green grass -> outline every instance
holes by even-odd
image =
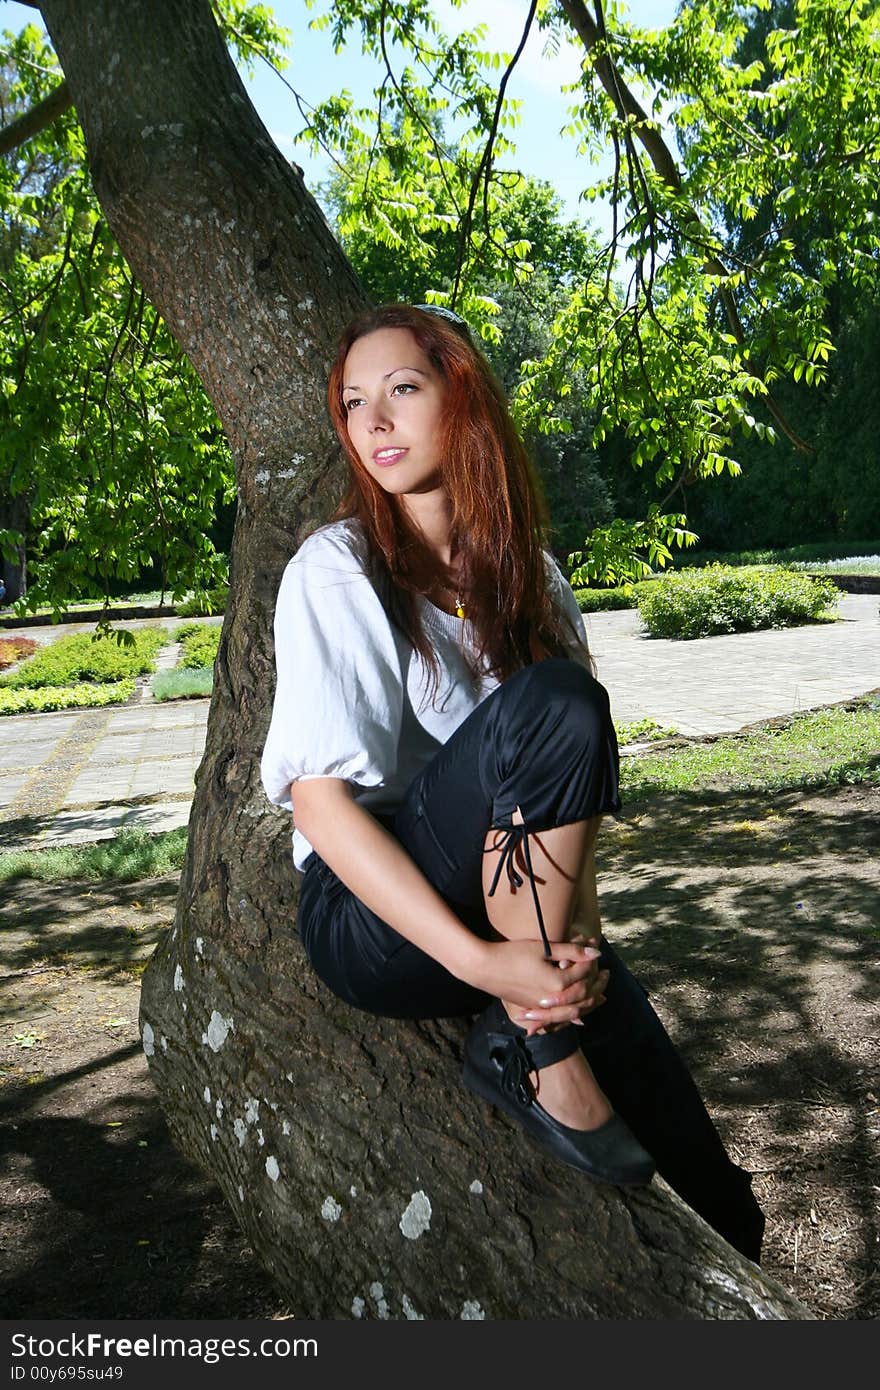
[[[135,684],[131,679],[99,684],[81,682],[74,686],[52,686],[34,689],[0,689],[0,716],[36,712],[50,712],[73,708],[96,708],[126,702],[134,692]]]
[[[845,542],[830,541],[802,544],[786,548],[737,551],[733,552],[703,551],[689,551],[674,558],[675,567],[701,567],[709,564],[720,563],[731,566],[806,563],[855,557],[876,556],[880,551],[880,539]]]
[[[620,785],[629,796],[647,796],[665,792],[721,790],[755,792],[860,782],[880,782],[880,699],[871,699],[852,709],[837,708],[796,715],[786,727],[734,738],[723,738],[708,744],[696,743],[666,753],[646,754],[622,760]]]
[[[677,735],[677,729],[670,727],[663,727],[648,716],[630,724],[615,726],[617,739],[620,748],[636,742],[646,742],[659,741]]]
[[[202,667],[191,669],[180,669],[158,673],[153,679],[151,686],[153,698],[158,701],[203,697],[211,695],[213,682],[213,667]]]
[[[880,554],[855,556],[850,558],[808,562],[792,562],[792,568],[807,570],[811,573],[851,575],[862,575],[880,576]]]
[[[120,633],[121,641],[114,635],[93,636],[89,633],[70,634],[44,646],[12,672],[0,678],[0,688],[15,689],[34,689],[52,686],[71,686],[78,681],[114,682],[152,671],[156,651],[170,639],[169,631],[159,626],[150,626],[131,632]]]
[[[182,868],[187,838],[187,829],[181,828],[153,835],[137,830],[122,830],[115,837],[89,845],[56,847],[39,850],[0,853],[0,882],[18,879],[35,879],[52,882],[66,879],[129,882],[173,872]]]

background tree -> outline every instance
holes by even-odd
[[[291,924],[294,905],[287,818],[266,806],[257,775],[271,692],[270,615],[280,569],[307,529],[326,513],[341,484],[338,453],[319,404],[336,334],[365,298],[317,206],[261,128],[204,0],[149,2],[46,0],[42,8],[83,127],[98,198],[132,269],[193,363],[226,429],[238,476],[239,506],[233,545],[231,603],[224,622],[204,760],[200,768],[175,927],[145,973],[141,1033],[172,1129],[184,1148],[214,1173],[255,1246],[300,1313],[348,1315],[380,1280],[392,1316],[805,1316],[805,1311],[660,1188],[628,1195],[586,1184],[572,1207],[569,1176],[528,1156],[532,1182],[522,1184],[523,1137],[494,1120],[487,1145],[484,1109],[451,1085],[462,1030],[457,1025],[404,1026],[351,1013],[323,990],[306,970]]]
[[[769,186],[742,210],[728,203],[718,206],[727,237],[738,255],[751,260],[784,224],[792,263],[802,275],[823,282],[828,339],[834,344],[824,381],[812,387],[804,379],[780,381],[775,390],[788,418],[800,421],[800,431],[812,444],[810,451],[797,450],[783,435],[773,450],[754,437],[743,441],[738,450],[743,473],[737,482],[724,478],[718,487],[697,483],[688,489],[687,510],[706,545],[722,549],[733,535],[735,545],[750,547],[781,546],[811,540],[872,541],[880,525],[880,454],[876,442],[880,428],[878,309],[880,305],[876,253],[854,250],[835,233],[843,210],[846,224],[850,213],[828,198],[803,207],[796,218],[785,215],[788,196],[779,203],[776,187]],[[761,65],[755,85],[765,92],[779,66],[778,47],[799,24],[793,0],[774,0],[768,7],[744,11],[745,27],[736,50],[741,66]],[[840,92],[840,107],[829,124],[817,115],[813,160],[821,166],[831,149],[848,158],[842,138],[853,103],[863,101],[857,89]],[[751,120],[763,139],[788,138],[799,113],[785,102],[773,105],[765,101],[765,109],[758,105]],[[858,206],[870,238],[880,207],[876,174],[866,168],[865,192]],[[864,121],[865,111],[856,115],[855,128],[863,129],[876,162],[878,124]],[[793,316],[801,310],[797,299],[790,304]]]
[[[60,610],[76,597],[107,598],[121,586],[149,582],[179,598],[190,589],[204,590],[226,578],[226,562],[211,537],[216,515],[235,496],[233,467],[224,433],[196,374],[133,275],[110,232],[92,188],[82,134],[53,51],[36,25],[0,39],[0,123],[9,141],[26,112],[42,113],[44,120],[26,140],[13,143],[0,166],[0,357],[3,367],[0,401],[0,546],[5,545],[5,579],[11,600],[29,591],[28,608],[47,601]],[[250,61],[257,50],[280,63],[279,43],[285,38],[262,7],[247,7],[243,0],[226,0],[220,16],[233,47]],[[60,87],[67,103],[52,105]]]
[[[584,552],[580,579],[606,580],[638,570],[640,553],[665,561],[670,542],[687,540],[686,512],[710,545],[731,546],[862,535],[876,529],[880,478],[874,434],[877,175],[876,22],[869,7],[836,0],[766,0],[755,6],[688,2],[667,30],[646,35],[597,5],[524,4],[520,40],[530,23],[544,25],[549,45],[581,41],[589,56],[570,126],[584,153],[606,140],[616,152],[615,174],[606,182],[618,212],[610,245],[560,216],[550,193],[516,172],[513,139],[523,112],[504,93],[517,54],[493,53],[481,28],[445,40],[425,5],[345,1],[318,20],[340,44],[356,32],[385,71],[373,105],[358,110],[345,94],[330,97],[309,114],[308,130],[335,158],[339,174],[324,194],[345,249],[372,299],[434,297],[462,308],[484,335],[488,352],[509,388],[552,504],[556,553]],[[123,583],[161,583],[175,593],[208,586],[221,570],[211,519],[232,488],[231,462],[213,412],[106,231],[83,169],[82,146],[73,116],[46,124],[70,99],[35,34],[7,46],[5,126],[24,105],[40,117],[2,184],[7,253],[3,456],[0,460],[0,528],[22,564],[27,530],[37,583],[31,601],[106,594]],[[264,7],[223,0],[216,12],[239,56],[279,63],[280,35]],[[666,143],[632,94],[635,88],[652,91],[651,111],[671,110],[672,137]],[[833,360],[843,343],[853,359]],[[736,485],[740,460],[750,476]]]
[[[622,10],[576,0],[539,0],[523,18],[541,24],[553,46],[577,38],[587,56],[569,130],[583,154],[613,148],[614,172],[590,191],[609,195],[616,213],[609,248],[573,286],[550,326],[551,348],[526,364],[514,402],[521,425],[552,434],[572,426],[566,403],[573,375],[582,369],[594,418],[593,444],[600,451],[608,440],[652,479],[644,498],[655,498],[642,521],[599,529],[586,545],[581,578],[602,579],[635,567],[640,548],[662,561],[670,540],[685,540],[681,516],[665,509],[698,479],[739,474],[734,442],[743,435],[765,441],[781,434],[808,461],[817,448],[782,405],[786,382],[822,383],[834,344],[834,273],[863,289],[876,281],[880,40],[875,6],[864,0],[800,0],[788,11],[770,4],[732,5],[725,0],[688,0],[668,28],[649,33],[627,23]],[[370,227],[373,206],[387,206],[384,234],[430,255],[422,197],[426,179],[444,177],[456,193],[461,225],[475,231],[480,206],[502,213],[508,188],[494,161],[510,151],[499,131],[514,128],[520,113],[484,80],[494,60],[481,52],[484,35],[475,29],[444,45],[425,7],[341,0],[326,19],[338,44],[356,35],[387,72],[376,107],[358,110],[334,97],[318,107],[308,127],[344,161],[382,146],[388,120],[405,112],[412,163],[400,190],[392,167],[370,164],[363,226]],[[493,338],[496,308],[485,295],[469,299],[466,254],[443,302],[457,304]],[[484,229],[471,240],[482,265],[506,257],[511,277],[530,274],[527,245],[494,239]],[[432,124],[450,109],[473,120],[458,150],[446,151]],[[774,209],[764,234],[748,243],[735,230],[756,218],[761,206]],[[769,17],[760,55],[744,45],[757,14]],[[392,42],[413,60],[398,72],[388,60]],[[356,158],[352,178],[363,192],[368,180]],[[662,110],[673,133],[667,142],[657,123]],[[811,252],[802,262],[792,253],[799,239]],[[499,60],[507,75],[517,53]]]

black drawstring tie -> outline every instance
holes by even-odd
[[[492,829],[503,832],[504,837],[500,844],[496,843],[485,853],[500,850],[500,856],[488,896],[494,895],[502,870],[506,865],[508,880],[515,889],[522,887],[524,881],[515,866],[514,855],[518,846],[522,846],[544,950],[545,958],[552,959],[552,953],[545,927],[531,861],[527,829],[524,824],[514,824],[510,826],[493,826]]]
[[[500,1085],[503,1093],[523,1106],[531,1105],[533,1101],[533,1093],[528,1079],[530,1071],[536,1068],[527,1048],[525,1036],[520,1036],[501,1033],[488,1033],[489,1056],[501,1069]]]

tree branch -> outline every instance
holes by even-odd
[[[489,181],[492,164],[492,152],[497,133],[504,102],[506,88],[513,71],[523,51],[528,38],[537,8],[537,0],[531,0],[520,42],[499,84],[491,126],[481,158],[473,177],[459,243],[458,256],[451,299],[455,305],[461,283],[465,248],[470,238],[475,204],[480,181],[484,182],[484,224],[488,229],[488,195]]]
[[[561,8],[584,44],[597,75],[621,120],[635,119],[633,131],[645,150],[657,174],[676,194],[682,191],[681,175],[675,160],[663,138],[637,99],[623,80],[609,56],[598,27],[582,0],[559,0]],[[719,292],[731,332],[742,349],[750,369],[763,380],[763,375],[749,359],[745,333],[732,292],[722,283]],[[763,398],[766,409],[798,452],[815,453],[814,447],[801,437],[786,419],[769,390]],[[711,236],[695,209],[689,205],[688,212],[692,221],[680,229],[687,238],[702,247]],[[730,271],[716,254],[707,251],[704,270],[725,280]]]
[[[60,84],[46,97],[0,130],[0,155],[6,155],[47,127],[72,106],[73,101],[66,82],[62,80]]]

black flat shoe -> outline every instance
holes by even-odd
[[[527,1133],[561,1161],[588,1174],[592,1178],[617,1185],[644,1185],[652,1180],[656,1163],[616,1113],[596,1129],[584,1131],[566,1126],[552,1116],[538,1103],[528,1074],[548,1066],[576,1052],[580,1045],[579,1031],[573,1024],[554,1032],[526,1037],[526,1031],[511,1021],[500,1001],[494,1001],[477,1019],[465,1041],[463,1079],[467,1087],[520,1122]]]

